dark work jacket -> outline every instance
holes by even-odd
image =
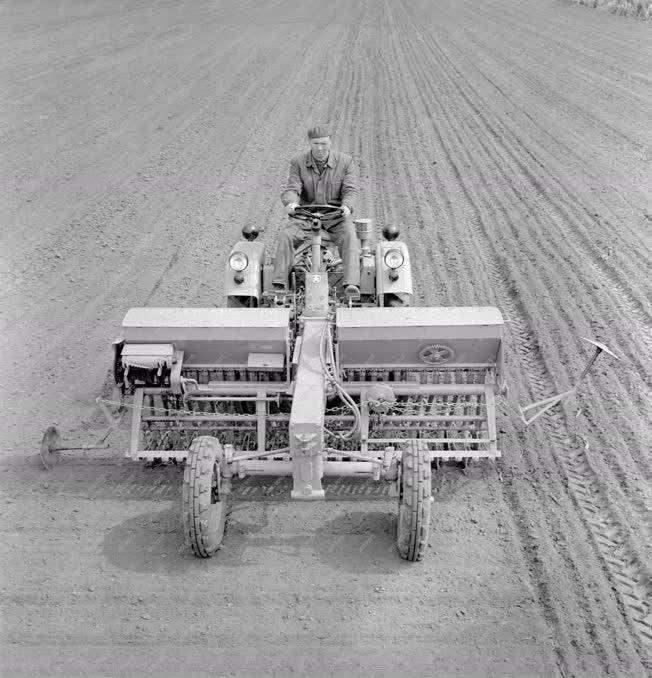
[[[320,204],[347,205],[353,213],[357,194],[357,174],[355,164],[351,156],[331,149],[324,171],[320,175],[310,149],[291,160],[287,185],[281,196],[283,204],[297,203],[301,205],[310,204]]]

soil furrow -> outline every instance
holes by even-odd
[[[586,482],[597,487],[595,476],[583,455],[583,449],[572,449],[573,442],[569,434],[560,433],[555,426],[548,425],[548,431],[557,442],[558,448],[557,452],[564,459],[566,470],[570,478],[574,472],[583,480],[573,488],[577,500],[586,515],[593,509],[600,513],[600,521],[588,521],[591,528],[599,531],[603,524],[619,525],[611,514],[608,500],[603,496],[593,504],[588,504],[583,498],[582,491]],[[518,352],[526,357],[527,371],[535,383],[534,396],[539,399],[550,395],[550,389],[545,386],[549,379],[543,363],[535,362],[532,357],[534,346],[529,338],[530,332],[522,326],[518,338],[524,349]],[[646,579],[648,575],[641,563],[632,555],[632,560],[638,568],[638,577],[643,583],[639,585],[638,581],[632,581],[632,586],[639,586],[638,593],[646,593],[647,585]],[[637,614],[635,608],[628,607],[629,616],[633,619],[639,633],[645,626],[643,619]],[[498,288],[509,289],[509,275],[503,274],[494,278]],[[511,306],[509,314],[513,326],[522,315],[515,307]],[[491,238],[484,232],[484,241]],[[618,569],[617,574],[623,574]],[[556,424],[561,421],[558,417]],[[612,547],[618,542],[614,541]],[[582,459],[581,464],[577,459]]]
[[[540,573],[541,567],[535,555],[529,559],[534,584],[543,603],[547,618],[552,627],[556,629],[556,635],[560,648],[566,644],[563,639],[571,632],[565,628],[562,615],[559,611],[545,583],[547,578]],[[409,204],[414,206],[405,216],[408,224],[414,210],[419,213],[421,206],[426,205],[431,197],[419,190],[419,182],[414,180],[407,182],[400,181],[399,196],[405,191],[408,195],[412,194],[414,198]],[[389,112],[389,120],[394,121],[394,126],[381,127],[384,133],[382,137],[386,143],[391,143],[397,136],[397,124],[405,114],[401,114],[401,108],[394,104]],[[524,555],[528,558],[535,540],[527,536],[530,529],[519,529]],[[400,64],[402,60],[401,49],[396,48],[383,53],[392,57],[384,59],[386,64]],[[388,72],[388,83],[404,82],[407,69]],[[573,650],[567,647],[560,651],[559,660],[562,666],[567,663],[569,655],[573,655]],[[421,239],[414,240],[414,234],[408,229],[407,235],[414,245],[418,241],[420,248],[428,244]],[[582,661],[577,654],[571,662],[572,665],[582,665]],[[407,178],[409,178],[409,169],[408,156],[404,156]],[[409,100],[413,91],[406,88],[404,100]],[[421,270],[422,276],[430,267],[414,270]],[[411,247],[413,252],[419,248]],[[427,296],[432,297],[432,292]]]
[[[649,534],[647,527],[649,513],[645,501],[639,500],[636,493],[641,491],[634,480],[634,487],[628,483],[623,483],[622,478],[636,477],[637,466],[648,469],[648,457],[644,450],[649,449],[649,440],[646,444],[642,441],[638,446],[639,454],[636,453],[637,446],[627,447],[610,456],[610,465],[620,470],[616,477],[625,490],[629,490],[628,494],[630,498],[627,501],[638,515],[644,530]],[[631,396],[636,396],[635,401],[644,418],[643,422],[634,420],[630,425],[629,417],[622,419],[618,422],[619,431],[625,434],[631,441],[640,438],[641,426],[645,427],[646,415],[649,411],[647,403],[643,400],[641,387],[636,387],[636,391],[628,393],[621,388],[618,372],[614,369],[611,383],[605,384],[603,392],[608,393],[614,404],[629,400]],[[598,437],[597,447],[606,451],[613,448],[614,440],[602,445]],[[609,415],[601,400],[591,406],[600,410],[608,419]],[[564,315],[573,323],[578,316],[577,312],[569,315],[572,308],[565,308]],[[599,317],[599,313],[604,309],[593,308],[593,310],[587,309],[588,317]],[[540,247],[532,253],[540,270],[541,262],[539,255],[542,248]],[[622,460],[626,460],[630,453],[630,449],[634,459],[624,465]],[[639,363],[639,369],[644,374],[646,370],[645,365]],[[610,392],[615,386],[616,394],[611,398]],[[610,468],[602,468],[606,473],[610,476]],[[569,297],[570,307],[574,304],[573,298]],[[511,190],[510,185],[506,184],[504,190]],[[624,333],[624,338],[629,340],[629,333]],[[591,444],[596,448],[596,441]],[[496,172],[500,172],[500,168],[496,168]],[[518,233],[514,232],[514,236],[518,237]],[[622,493],[619,501],[623,501]],[[626,452],[624,458],[621,452]],[[513,187],[515,182],[511,182]]]
[[[554,272],[560,265],[551,263],[558,256],[557,251],[562,251],[559,246],[554,250],[550,250],[548,244],[539,242],[537,234],[546,227],[539,217],[539,212],[544,215],[547,211],[546,203],[541,202],[541,208],[533,211],[533,218],[528,221],[524,219],[521,223],[528,224],[537,247],[531,251],[532,260],[537,262],[539,269],[544,262],[552,274],[550,278],[552,282],[556,279]],[[643,376],[648,372],[646,363],[640,362],[641,356],[646,353],[634,348],[628,351],[630,358]],[[647,421],[648,406],[637,393],[643,393],[640,389],[645,388],[642,384],[634,394],[636,403]],[[619,391],[618,398],[629,400],[630,395],[620,387],[620,382],[618,372],[614,370],[612,382]],[[586,318],[591,318],[599,317],[605,311],[604,304],[600,308],[594,307],[585,309]],[[509,175],[505,175],[505,181],[502,187],[502,192],[516,191],[516,182],[507,180]],[[625,330],[618,335],[621,339],[626,352],[631,340],[630,332]],[[569,327],[575,326],[577,315],[570,314],[570,309],[562,307],[564,316],[569,319]],[[487,162],[492,162],[491,155],[495,152],[495,148],[487,143],[483,146],[487,154]],[[527,190],[520,194],[516,193],[519,202],[526,204],[530,199]],[[539,255],[542,249],[547,249],[551,255],[550,261],[540,260]],[[499,175],[505,173],[504,167],[496,165],[494,174]],[[513,228],[513,236],[520,241],[520,232]],[[546,291],[551,288],[547,286],[542,289],[543,299],[547,296]],[[616,322],[612,328],[617,330],[624,324]],[[583,287],[583,280],[578,278],[576,286]],[[630,424],[626,420],[620,424],[626,429]],[[539,276],[535,271],[535,277],[530,279],[533,284]],[[500,208],[508,220],[509,216],[504,208]],[[591,301],[583,301],[585,306],[590,305]],[[569,295],[568,300],[573,304],[573,298]],[[623,304],[618,304],[616,308],[621,308]],[[646,463],[645,458],[639,462]],[[531,229],[536,224],[537,228]],[[500,205],[500,201],[495,204]],[[615,309],[611,312],[616,313]]]
[[[459,67],[465,63],[469,64],[470,55],[460,52],[460,46],[456,50],[455,64]],[[485,109],[486,110],[496,109],[496,103],[491,98],[487,98],[484,103],[486,104]],[[484,73],[485,69],[480,66],[482,64],[472,65],[472,67],[475,71],[482,73],[483,77],[486,77]],[[521,68],[525,67],[528,64],[521,59],[521,62],[514,62],[517,72],[519,72],[518,63],[520,63]],[[509,118],[503,116],[502,123],[506,125],[513,125],[513,121],[510,122]],[[462,77],[460,82],[464,82],[467,78]],[[506,97],[505,93],[501,89],[501,93]],[[536,82],[538,87],[540,80]]]
[[[560,641],[567,634],[561,630],[563,627],[562,618],[561,614],[550,613],[553,625],[560,629],[559,635]],[[537,587],[542,591],[542,595],[547,589],[544,583],[546,579],[538,579]],[[555,608],[555,603],[550,598],[550,596],[543,596],[542,600],[546,600],[548,601],[547,605],[551,610]],[[536,555],[533,555],[533,571],[537,572],[541,567],[536,565]],[[535,543],[532,538],[524,543],[529,546]],[[577,599],[582,601],[582,596]],[[527,545],[526,550],[527,552]]]
[[[523,248],[519,249],[521,257],[527,256],[530,263],[527,267],[521,266],[523,274],[528,276],[529,284],[529,292],[532,297],[538,296],[540,309],[545,310],[543,306],[548,298],[546,292],[555,287],[557,266],[554,262],[556,255],[555,250],[551,250],[548,244],[537,239],[536,235],[544,223],[540,221],[538,227],[532,230],[533,247],[528,251]],[[581,308],[576,305],[574,297],[567,295],[563,304],[553,306],[550,311],[560,313],[568,322],[569,328],[573,328],[582,315],[589,318],[600,317],[603,307],[584,301]],[[638,407],[644,418],[648,411],[647,405],[642,398],[642,384],[633,392],[623,389],[617,376],[618,364],[612,371],[613,375],[610,383],[602,390],[611,397],[610,391],[614,390],[613,397],[619,402],[627,402],[634,398],[633,404]],[[493,205],[494,215],[502,217],[501,223],[512,224],[512,236],[515,242],[523,242],[523,233],[515,227],[508,210],[497,201]],[[507,204],[526,204],[526,196],[517,192],[513,181],[511,186],[506,182],[501,185],[500,193]],[[620,430],[628,433],[631,439],[636,439],[641,423],[635,428],[631,428],[628,418],[619,422]],[[487,154],[487,164],[490,163],[491,146],[481,142],[481,147]],[[633,460],[647,468],[647,456],[642,454]],[[557,362],[563,365],[568,356],[563,354],[563,347],[558,347],[562,354]],[[600,400],[592,406],[599,409],[607,415]],[[576,287],[582,288],[584,281],[580,278],[576,278]],[[541,290],[536,290],[535,286],[539,280],[542,284]],[[508,198],[512,191],[516,192],[514,200]],[[500,170],[496,166],[494,176],[500,175]],[[629,340],[629,333],[625,333],[622,337]],[[642,450],[646,449],[647,445],[642,445],[637,449]],[[641,364],[639,369],[644,372],[646,367]],[[536,217],[527,223],[537,223]],[[542,252],[550,256],[543,259]],[[619,464],[619,458],[616,454],[615,461]]]
[[[467,83],[468,95],[464,94],[465,100],[486,129],[492,140],[499,140],[498,144],[493,144],[493,150],[502,149],[530,182],[530,194],[533,188],[541,197],[541,205],[557,213],[559,219],[555,222],[562,227],[567,224],[563,231],[565,238],[577,241],[576,232],[583,233],[581,254],[591,254],[593,258],[593,266],[604,272],[604,279],[607,279],[619,298],[627,298],[629,306],[635,307],[641,316],[645,313],[647,321],[650,317],[643,309],[643,299],[648,297],[633,296],[627,281],[617,277],[615,268],[603,259],[603,254],[594,246],[594,239],[588,236],[582,217],[587,214],[586,208],[575,209],[575,216],[571,211],[575,201],[572,195],[566,193],[553,173],[548,172],[540,179],[534,176],[532,167],[543,169],[543,165],[528,148],[528,144],[524,144],[515,137],[514,142],[510,141],[509,129],[495,118],[490,122],[487,115],[478,104],[482,100],[479,93],[456,67],[453,61],[438,48],[443,57],[447,60],[450,72],[455,74],[455,80],[460,90],[464,89],[463,83]],[[549,194],[545,186],[557,184],[554,196]],[[528,154],[533,162],[530,166],[526,165],[523,158]],[[559,202],[560,196],[564,196],[563,208]],[[578,226],[576,231],[570,225]],[[644,333],[650,334],[646,327]]]
[[[540,573],[541,566],[536,561],[534,555],[530,559],[530,568],[534,575],[535,586],[539,592],[541,601],[546,611],[546,616],[552,627],[556,629],[556,637],[559,645],[563,646],[563,639],[570,632],[564,628],[563,613],[557,607],[554,598],[550,596],[544,584],[545,578]],[[429,75],[433,71],[429,68],[429,72],[421,82],[416,81],[414,89],[406,90],[406,100],[415,92],[425,93]],[[527,533],[527,529],[523,528],[519,530],[524,547],[523,552],[527,555],[533,552],[528,548],[532,543],[533,539],[525,539],[522,535]],[[469,139],[458,139],[454,146],[459,152],[464,147],[463,142]],[[467,191],[465,185],[461,180],[461,176],[458,171],[456,175],[463,192]],[[574,654],[572,649],[568,648],[563,651],[566,656]],[[396,61],[400,63],[400,49],[396,49]],[[466,193],[465,198],[468,205],[471,201],[470,196]],[[418,193],[413,203],[419,205],[419,198]],[[575,664],[581,660],[576,656],[571,663]],[[446,112],[442,110],[440,120],[447,116]],[[449,151],[448,161],[455,166]],[[417,190],[418,185],[412,185],[413,192]],[[395,59],[389,59],[388,63],[395,63]],[[421,269],[422,277],[427,269]],[[455,129],[453,124],[450,129]],[[400,77],[395,80],[400,81]]]

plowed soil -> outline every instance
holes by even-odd
[[[5,1],[0,4],[0,152],[2,393],[0,565],[3,675],[233,675],[644,676],[652,669],[650,350],[652,346],[650,122],[651,118],[650,27],[634,20],[589,12],[551,0],[365,0],[257,0]],[[423,563],[403,563],[394,547],[397,505],[383,484],[330,481],[325,503],[291,503],[287,481],[246,479],[236,484],[223,549],[211,560],[197,560],[184,547],[180,524],[180,467],[147,468],[124,460],[124,434],[114,435],[109,451],[68,453],[52,472],[42,470],[37,453],[45,426],[56,423],[68,441],[91,443],[103,426],[93,400],[107,391],[110,348],[126,308],[145,305],[221,305],[225,257],[245,223],[265,225],[264,241],[272,247],[284,220],[279,198],[290,157],[305,146],[305,128],[318,120],[332,124],[337,147],[354,154],[360,166],[361,214],[381,226],[397,222],[411,251],[419,305],[498,305],[506,318],[509,397],[499,400],[500,462],[436,472],[430,548]],[[569,389],[593,351],[581,336],[604,342],[622,359],[601,355],[576,395],[526,428],[515,407]]]

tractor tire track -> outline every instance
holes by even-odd
[[[652,625],[650,621],[649,602],[652,598],[652,583],[649,569],[628,540],[620,519],[615,513],[607,495],[582,446],[577,444],[576,437],[571,434],[567,414],[554,412],[544,416],[541,426],[549,439],[554,440],[554,452],[562,459],[568,479],[569,490],[582,511],[599,551],[616,586],[625,612],[642,644],[649,653],[652,648]],[[534,358],[538,352],[526,322],[527,314],[503,296],[501,306],[509,312],[512,344],[518,352],[531,384],[531,396],[535,401],[555,395],[543,362]],[[509,277],[492,258],[498,253],[487,248],[486,267],[496,284],[509,289]],[[486,229],[478,228],[479,233],[490,242]]]

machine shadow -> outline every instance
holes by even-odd
[[[142,513],[115,526],[109,531],[102,546],[103,554],[109,563],[122,570],[166,574],[179,574],[187,571],[239,567],[251,562],[253,549],[281,552],[292,557],[314,557],[334,570],[354,574],[392,574],[415,565],[401,559],[396,548],[397,513],[392,505],[396,500],[389,497],[387,483],[373,484],[366,480],[345,478],[326,479],[327,501],[336,516],[319,523],[313,533],[301,534],[268,533],[269,520],[268,513],[273,504],[289,502],[290,478],[250,477],[233,483],[222,549],[209,559],[197,559],[185,543],[181,522],[180,482],[179,469],[164,468],[158,469],[137,469],[134,474],[138,480],[134,485],[144,490],[146,478],[158,478],[157,499],[177,499],[163,511]],[[463,477],[455,468],[437,473],[438,502],[445,502]],[[148,500],[155,497],[146,492]]]
[[[158,512],[147,512],[131,518],[111,528],[106,536],[102,545],[102,552],[107,561],[118,569],[135,572],[170,574],[181,574],[198,562],[184,542],[180,517],[179,506],[174,506]]]
[[[396,546],[396,531],[397,515],[389,511],[348,511],[325,523],[315,531],[313,543],[315,554],[320,560],[334,569],[355,574],[390,574],[398,572],[409,564],[400,558]]]
[[[311,533],[279,533],[269,534],[266,529],[268,522],[267,508],[271,504],[261,502],[261,523],[244,520],[241,510],[244,506],[234,506],[227,525],[223,549],[212,561],[223,566],[238,566],[248,562],[244,552],[247,548],[249,558],[267,558],[271,553],[283,557],[296,558],[305,563],[314,558],[333,570],[357,574],[391,574],[398,571],[407,564],[400,558],[396,549],[396,515],[391,512],[362,510],[341,512],[333,519],[324,521]],[[261,550],[266,552],[266,556],[261,556]],[[251,556],[257,550],[259,555]]]
[[[121,570],[172,575],[200,570],[238,567],[246,564],[245,551],[253,541],[261,541],[255,536],[268,525],[266,502],[260,502],[260,519],[256,521],[246,521],[241,514],[246,505],[241,502],[229,502],[224,538],[221,549],[210,558],[197,558],[184,540],[181,512],[180,491],[177,498],[167,509],[155,513],[147,512],[131,518],[113,527],[108,533],[102,545],[102,552],[108,562]],[[269,545],[279,542],[275,538]]]
[[[1,466],[2,486],[9,488],[13,486],[28,487],[52,499],[65,497],[90,498],[100,501],[133,500],[162,500],[180,497],[184,468],[182,464],[177,465],[169,464],[152,468],[146,467],[144,463],[127,461],[123,458],[109,459],[76,458],[72,456],[64,456],[58,465],[49,470],[45,470],[38,456],[16,457],[16,464]]]

